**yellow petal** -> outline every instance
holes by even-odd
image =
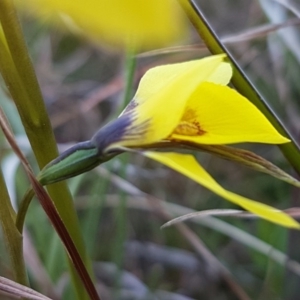
[[[246,210],[274,223],[287,227],[300,229],[300,224],[283,212],[277,209],[262,203],[257,202],[246,198],[228,191],[223,188],[203,169],[192,155],[172,153],[144,152],[144,155],[170,167],[188,177],[229,201],[244,208]]]
[[[228,64],[223,62],[225,55],[218,55],[205,58],[200,60],[157,67],[150,70],[142,78],[136,94],[134,98],[125,110],[122,115],[131,115],[132,123],[126,130],[122,140],[117,146],[136,146],[149,144],[159,141],[168,137],[177,125],[183,114],[186,103],[199,84],[208,80],[214,80],[220,83],[226,84],[229,80],[231,75],[231,68]]]
[[[203,144],[226,144],[244,142],[252,142],[276,144],[289,142],[289,140],[282,136],[277,131],[260,111],[250,102],[236,91],[226,86],[217,85],[212,83],[203,83],[198,87],[189,100],[185,111],[186,115],[175,132],[172,138],[181,140],[185,140]],[[196,128],[200,134],[197,134]]]
[[[232,69],[229,63],[223,61],[226,56],[224,55],[214,55],[198,60],[159,66],[158,66],[148,70],[141,80],[138,89],[134,98],[135,102],[140,104],[146,101],[158,93],[169,85],[172,85],[175,89],[179,87],[174,87],[174,82],[179,77],[190,77],[194,76],[196,78],[192,78],[199,86],[201,82],[213,82],[217,84],[226,85],[228,84],[232,76]],[[172,100],[175,101],[183,101],[178,97]],[[184,84],[180,84],[180,88],[184,88]],[[184,99],[185,102],[188,99]]]
[[[113,45],[125,45],[133,47],[151,47],[164,46],[177,40],[183,36],[186,31],[186,21],[178,4],[173,0],[153,0],[149,1],[131,0],[87,0],[83,1],[77,0],[19,0],[16,2],[30,13],[42,19],[48,16],[48,21],[56,22],[62,19],[69,28],[91,37],[95,40],[101,39]]]

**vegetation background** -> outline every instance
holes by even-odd
[[[177,300],[200,299],[247,299],[242,290],[252,299],[298,299],[300,274],[299,234],[261,220],[247,220],[230,217],[222,218],[194,219],[187,223],[189,229],[173,227],[160,229],[167,219],[195,210],[233,207],[225,201],[179,174],[146,159],[126,154],[116,158],[92,171],[67,181],[74,199],[87,249],[93,263],[97,285],[103,299],[152,299]],[[88,140],[102,126],[118,114],[122,105],[125,72],[124,53],[111,49],[49,26],[23,15],[21,19],[25,36],[61,152],[77,142]],[[203,1],[197,1],[218,35],[222,38],[241,66],[293,134],[299,138],[300,58],[300,25],[278,30],[272,28],[266,29],[265,24],[289,22],[300,18],[300,3],[268,0],[254,1],[241,0]],[[70,291],[66,260],[62,245],[37,201],[33,201],[26,219],[26,229],[24,237],[24,253],[32,287],[54,299],[74,299]],[[199,158],[206,169],[224,186],[235,192],[282,209],[299,205],[299,191],[283,182],[233,163],[205,154],[199,154]],[[141,76],[147,69],[155,65],[198,58],[210,54],[193,29],[189,25],[189,37],[180,44],[180,48],[144,53],[138,56],[134,82],[136,87]],[[29,184],[16,156],[12,153],[1,134],[0,139],[2,169],[15,207]],[[4,109],[16,135],[18,143],[32,164],[36,165],[15,106],[9,99],[5,89],[0,89],[0,104]],[[273,146],[257,145],[242,145],[276,164],[293,175],[293,171],[277,148]],[[0,242],[0,276],[11,278],[11,273],[4,245]],[[162,199],[163,205],[158,208],[157,199]]]

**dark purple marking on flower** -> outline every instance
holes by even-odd
[[[106,148],[112,144],[117,142],[121,140],[132,123],[132,116],[128,114],[120,116],[118,119],[112,121],[103,127],[93,136],[91,140],[91,144],[98,148],[99,154],[104,153]]]
[[[150,120],[148,120],[136,125],[132,125],[128,127],[128,129],[122,139],[122,141],[127,141],[137,139],[139,139],[146,134],[149,126]],[[133,115],[132,118],[132,122],[133,124],[136,120],[136,117],[135,119]],[[137,144],[136,146],[138,146]]]
[[[132,99],[124,110],[122,115],[130,113],[138,106],[138,104],[135,99]]]

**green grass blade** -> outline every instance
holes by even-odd
[[[8,193],[3,176],[1,169],[0,172],[0,207],[1,205],[0,214],[0,223],[2,228],[3,236],[8,254],[10,258],[11,266],[11,270],[15,281],[23,285],[29,286],[28,279],[23,256],[22,237],[20,233],[17,229],[14,223],[15,219],[15,213],[11,205],[10,199]]]
[[[232,82],[237,90],[254,104],[269,120],[278,131],[283,135],[287,137],[291,140],[291,143],[283,144],[278,146],[286,158],[298,174],[300,174],[300,151],[299,146],[281,122],[274,112],[269,106],[268,104],[259,93],[247,77],[221,41],[214,32],[210,25],[199,8],[194,2],[193,0],[178,0],[184,10],[200,36],[203,40],[210,51],[214,54],[226,53],[233,67],[233,73]]]
[[[22,33],[15,9],[11,0],[4,0],[0,2],[0,20],[4,34],[2,37],[6,40],[0,44],[1,51],[0,60],[0,70],[19,111],[23,124],[40,168],[53,159],[58,155],[56,144],[50,123],[36,77],[26,46]],[[88,266],[90,263],[86,255],[82,236],[78,221],[70,193],[65,183],[60,183],[49,187],[49,193],[81,256]],[[72,279],[79,299],[89,299],[72,265],[70,264]],[[3,47],[6,43],[7,47]]]

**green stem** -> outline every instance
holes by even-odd
[[[5,39],[4,43],[0,44],[0,68],[5,82],[15,102],[34,153],[40,168],[44,167],[47,163],[56,157],[58,153],[53,133],[36,77],[26,46],[16,12],[12,0],[0,0],[0,20],[3,30]],[[49,187],[49,193],[54,202],[57,209],[74,242],[75,245],[86,264],[91,265],[86,255],[84,244],[81,232],[71,196],[65,183],[60,183]],[[76,289],[78,299],[89,299],[80,280],[75,271],[72,265],[69,261],[73,283]]]
[[[22,199],[17,215],[15,225],[19,232],[22,232],[23,230],[25,219],[29,205],[34,195],[34,192],[31,186],[26,192]]]
[[[15,226],[15,213],[12,207],[4,179],[0,169],[0,207],[1,205],[0,214],[0,223],[3,231],[3,235],[6,246],[10,259],[14,280],[22,285],[29,286],[29,284],[23,256],[22,236]]]
[[[127,210],[125,194],[121,191],[120,198],[120,202],[118,207],[115,212],[115,217],[117,221],[117,229],[116,237],[114,243],[114,250],[113,257],[114,261],[118,268],[117,278],[115,279],[114,298],[120,298],[120,287],[121,269],[124,257],[123,255],[124,251],[123,248],[127,233]],[[133,51],[128,50],[126,53],[125,64],[125,88],[124,93],[123,104],[121,108],[121,112],[126,107],[132,98],[133,95],[132,90],[136,65],[136,57]],[[127,162],[126,158],[122,160],[122,172],[124,176],[126,168]]]
[[[253,85],[241,69],[237,63],[215,33],[201,11],[194,2],[193,0],[178,0],[184,10],[200,36],[203,40],[210,51],[214,54],[226,53],[230,61],[233,68],[233,73],[232,82],[236,89],[253,103],[269,120],[276,129],[283,135],[287,137],[291,140],[291,143],[283,144],[278,146],[286,158],[294,168],[296,172],[300,175],[300,150],[298,145],[279,119]]]
[[[115,212],[115,217],[117,221],[117,229],[116,237],[114,243],[114,250],[113,257],[114,261],[118,268],[117,278],[115,279],[114,298],[120,298],[120,289],[121,269],[124,257],[124,243],[126,239],[128,222],[127,217],[127,209],[125,193],[121,192],[120,197],[120,202],[118,207]],[[131,50],[126,51],[125,66],[125,88],[124,92],[123,105],[121,111],[126,107],[132,98],[133,94],[133,85],[134,77],[136,66],[136,59],[135,52]],[[122,161],[122,175],[124,176],[126,171],[126,167],[128,162],[128,157],[123,155]]]
[[[124,93],[123,104],[121,108],[121,112],[126,107],[132,98],[133,94],[133,88],[132,90],[134,80],[134,76],[136,67],[136,57],[134,52],[129,50],[126,52],[125,63],[125,84]]]

